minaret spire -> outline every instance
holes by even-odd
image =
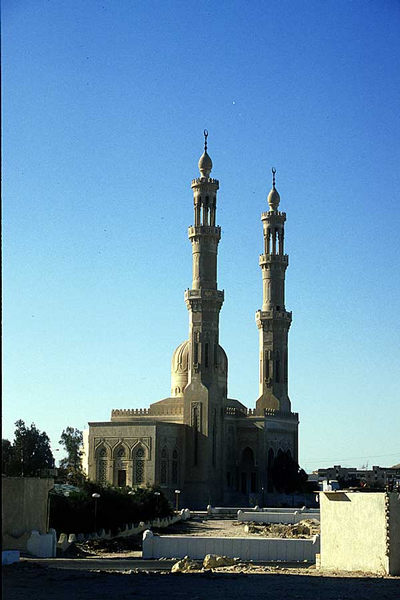
[[[290,412],[290,401],[288,395],[288,331],[291,323],[292,313],[285,310],[285,274],[288,264],[288,257],[284,252],[284,224],[286,220],[286,213],[278,211],[280,200],[275,181],[276,169],[272,167],[272,188],[268,195],[269,211],[262,213],[261,219],[263,224],[264,244],[264,253],[260,255],[259,262],[262,271],[263,289],[263,300],[262,309],[256,312],[256,321],[259,332],[260,364],[259,397],[256,404],[257,412],[262,415],[265,409],[269,409]]]
[[[212,162],[207,152],[207,145],[208,131],[204,129],[204,152],[200,158],[198,164],[201,177],[193,180],[191,186],[194,196],[194,225],[190,227],[188,233],[192,248],[193,277],[192,282],[192,289],[185,292],[185,299],[189,313],[189,341],[191,345],[189,372],[189,380],[198,375],[206,385],[211,384],[216,374],[215,369],[218,364],[219,332],[219,312],[223,302],[224,293],[217,290],[217,251],[221,233],[220,227],[216,225],[216,199],[219,181],[211,178]]]

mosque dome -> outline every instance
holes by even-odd
[[[202,177],[209,177],[210,174],[212,169],[212,161],[206,150],[205,150],[199,160],[198,165],[199,170]]]
[[[173,354],[171,362],[171,397],[182,397],[185,389],[188,383],[189,367],[189,342],[187,339],[177,347]],[[218,348],[217,359],[217,371],[218,377],[226,381],[228,366],[228,361],[227,356],[223,348],[219,344]]]
[[[224,349],[219,344],[218,349],[218,368],[219,374],[226,377],[228,369],[228,361],[226,353]]]
[[[188,362],[189,350],[189,342],[187,339],[177,347],[173,354],[171,364],[171,397],[183,396],[183,392],[188,382],[188,370],[189,366]]]

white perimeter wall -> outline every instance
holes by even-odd
[[[250,512],[238,511],[237,516],[238,521],[246,522],[267,523],[294,524],[305,519],[314,519],[319,520],[319,512],[287,512],[283,513],[275,512]]]
[[[266,561],[281,561],[290,562],[305,561],[315,562],[315,556],[319,551],[319,536],[309,539],[257,538],[230,538],[226,537],[222,538],[182,536],[156,536],[150,531],[146,531],[143,536],[143,558],[182,558],[186,556],[195,559],[202,559],[208,554],[215,554],[233,558],[237,557],[243,560]]]
[[[387,494],[382,492],[370,493],[344,492],[320,492],[321,526],[321,568],[325,569],[395,574],[400,574],[400,501],[398,493]]]

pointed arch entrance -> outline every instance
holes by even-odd
[[[240,490],[242,494],[248,495],[251,493],[257,493],[257,469],[255,463],[254,452],[250,447],[246,447],[242,452],[241,456],[240,467]]]

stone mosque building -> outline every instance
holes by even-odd
[[[268,197],[269,209],[260,216],[263,226],[263,252],[258,259],[262,274],[263,305],[256,313],[256,322],[259,333],[259,395],[254,408],[249,409],[237,400],[227,396],[228,359],[219,339],[219,315],[225,294],[217,288],[217,252],[222,230],[216,223],[218,180],[210,177],[213,162],[207,152],[207,134],[205,130],[205,148],[198,164],[200,176],[191,182],[194,199],[194,223],[189,227],[188,235],[192,248],[193,274],[192,286],[184,295],[189,317],[188,338],[176,348],[171,361],[171,396],[142,409],[113,409],[110,421],[89,423],[85,446],[88,479],[117,486],[158,486],[169,499],[173,500],[176,489],[180,490],[181,506],[204,509],[207,504],[246,505],[250,500],[261,502],[261,493],[273,490],[270,473],[274,458],[280,453],[286,453],[298,460],[298,414],[291,412],[291,403],[288,394],[288,334],[293,314],[285,309],[285,274],[288,264],[288,257],[284,250],[284,228],[286,213],[279,211],[280,197],[275,186],[275,173],[273,169],[273,185]]]

